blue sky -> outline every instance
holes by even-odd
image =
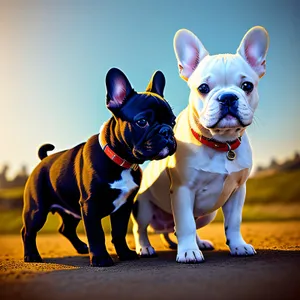
[[[235,52],[243,36],[252,26],[259,25],[264,26],[270,34],[270,46],[267,58],[267,73],[259,83],[260,102],[256,115],[256,121],[248,130],[254,152],[254,165],[267,165],[272,157],[280,161],[300,150],[299,125],[300,101],[299,97],[300,35],[299,1],[273,1],[269,0],[253,1],[171,1],[167,0],[137,1],[71,1],[61,0],[19,1],[1,0],[0,5],[0,34],[1,38],[0,57],[0,135],[1,139],[0,156],[0,167],[6,162],[12,166],[12,173],[22,164],[26,164],[30,170],[38,163],[37,150],[40,145],[47,142],[53,143],[58,151],[72,147],[98,132],[101,124],[111,116],[105,105],[105,76],[110,67],[117,67],[123,70],[136,90],[143,91],[154,71],[159,69],[166,75],[166,82],[165,96],[177,114],[188,104],[188,88],[185,82],[179,78],[173,47],[173,37],[178,29],[187,28],[197,35],[211,54]]]

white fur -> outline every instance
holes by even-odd
[[[245,183],[250,173],[252,165],[252,153],[250,145],[245,129],[235,118],[227,117],[217,124],[217,128],[209,128],[218,121],[220,110],[219,95],[223,93],[232,93],[238,96],[238,109],[242,122],[246,125],[251,124],[258,101],[257,83],[259,79],[263,74],[264,61],[268,47],[268,37],[265,30],[260,27],[255,27],[245,35],[236,54],[227,54],[210,56],[196,36],[187,30],[181,30],[175,35],[174,46],[181,76],[186,80],[190,89],[189,105],[180,114],[177,119],[177,124],[174,130],[177,141],[177,150],[175,154],[162,160],[150,162],[144,171],[140,189],[137,196],[139,203],[137,216],[133,219],[134,225],[133,229],[136,243],[136,251],[150,256],[156,254],[147,237],[147,227],[153,216],[151,202],[166,212],[173,214],[178,242],[177,261],[182,263],[199,262],[205,260],[200,249],[213,245],[208,241],[204,241],[197,237],[196,229],[205,226],[214,219],[217,209],[222,208],[225,219],[226,235],[231,254],[236,255],[251,255],[256,254],[254,248],[243,240],[240,230],[242,211],[245,195]],[[234,140],[242,135],[241,145],[236,149],[236,159],[230,162],[226,157],[226,152],[220,152],[202,145],[192,134],[191,127],[199,133],[222,142]],[[253,82],[254,88],[251,93],[246,93],[241,88],[241,84],[245,81]],[[210,88],[210,93],[204,95],[200,94],[197,89],[203,83],[207,83]]]
[[[50,209],[53,208],[57,208],[64,211],[66,213],[73,216],[73,217],[77,219],[81,219],[81,216],[65,208],[60,205],[56,204],[52,204],[54,205],[51,205]]]
[[[120,189],[121,191],[120,195],[118,197],[114,202],[113,200],[113,206],[114,204],[115,208],[113,212],[117,211],[127,200],[128,196],[132,193],[132,191],[138,187],[138,186],[133,180],[133,178],[131,174],[131,169],[127,169],[121,172],[121,179],[110,184],[111,189]]]
[[[120,195],[118,197],[114,202],[113,200],[113,206],[114,204],[115,208],[113,212],[117,211],[127,200],[128,197],[134,189],[135,189],[139,186],[133,181],[133,178],[131,174],[131,169],[127,169],[121,172],[121,179],[114,182],[109,185],[113,189],[120,189],[121,191]],[[99,145],[103,150],[104,146],[101,142],[101,135],[104,127],[106,123],[105,122],[101,125],[100,130],[100,132],[98,136]]]

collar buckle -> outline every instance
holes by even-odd
[[[139,165],[137,164],[132,164],[130,168],[134,170],[135,172],[139,167]]]

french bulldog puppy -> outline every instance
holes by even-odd
[[[196,36],[190,31],[183,29],[177,32],[174,39],[174,46],[180,75],[187,83],[190,89],[189,104],[178,116],[174,130],[177,143],[177,150],[175,154],[160,161],[150,162],[144,171],[141,186],[136,198],[133,220],[136,250],[141,256],[155,256],[155,251],[148,240],[147,229],[149,223],[153,230],[165,234],[172,231],[174,224],[178,243],[176,261],[182,263],[197,263],[205,260],[200,249],[213,249],[211,241],[201,240],[195,229],[205,226],[214,219],[217,209],[222,208],[225,220],[225,232],[231,255],[252,255],[256,253],[252,245],[246,243],[241,235],[240,227],[246,190],[246,181],[252,168],[252,156],[250,144],[245,130],[252,122],[255,110],[258,104],[258,81],[265,73],[265,61],[269,43],[268,33],[263,27],[254,27],[247,32],[235,54],[210,55]],[[174,244],[169,243],[172,248]]]
[[[43,145],[39,150],[40,163],[34,170],[27,181],[24,193],[23,226],[21,231],[24,245],[24,262],[41,262],[42,260],[36,245],[36,234],[43,226],[49,212],[56,212],[62,217],[62,224],[58,231],[68,238],[78,253],[90,253],[90,265],[102,267],[113,265],[113,261],[106,249],[105,242],[105,237],[101,224],[101,218],[110,215],[112,230],[112,240],[117,254],[120,260],[129,260],[138,258],[137,254],[128,248],[125,238],[133,201],[141,180],[141,170],[138,165],[148,160],[162,159],[176,151],[176,142],[172,129],[175,124],[175,117],[168,103],[164,98],[163,93],[165,85],[165,78],[162,72],[158,71],[154,74],[145,92],[135,92],[127,78],[119,69],[114,68],[109,70],[106,77],[107,98],[106,105],[113,115],[102,127],[99,134],[94,135],[84,143],[80,144],[73,148],[47,156],[47,151],[55,149],[53,145],[49,144]],[[81,218],[83,219],[89,247],[79,239],[76,233],[76,228]]]

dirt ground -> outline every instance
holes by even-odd
[[[213,241],[217,250],[210,252],[204,252],[206,262],[196,265],[183,265],[175,262],[176,252],[164,249],[157,235],[152,234],[150,238],[160,257],[149,259],[142,259],[132,262],[119,262],[116,257],[108,235],[106,243],[116,263],[114,267],[104,268],[92,268],[88,266],[88,255],[77,255],[72,247],[66,239],[58,234],[44,235],[38,235],[38,248],[46,263],[23,263],[22,258],[22,246],[20,236],[0,236],[0,299],[101,299],[209,299],[300,299],[300,222],[280,222],[278,223],[244,223],[241,228],[246,241],[252,243],[257,251],[257,255],[253,257],[231,257],[228,252],[221,223],[214,223],[200,230],[201,237]],[[130,247],[134,246],[133,238],[129,235],[128,240]]]

